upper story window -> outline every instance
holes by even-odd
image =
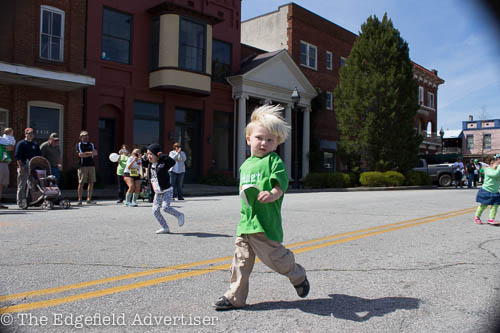
[[[48,6],[41,6],[40,33],[40,58],[49,60],[63,62],[64,36],[64,29],[65,13],[62,11],[56,8]]]
[[[179,68],[201,72],[205,72],[206,52],[206,26],[184,18],[180,18],[179,58]]]
[[[7,127],[8,127],[8,110],[0,108],[0,134],[3,134],[4,129]]]
[[[333,110],[333,94],[331,92],[327,91],[326,94],[326,109],[329,110]]]
[[[132,29],[132,15],[114,10],[109,8],[103,8],[102,35],[102,50],[101,59],[108,60],[126,64],[131,64],[130,58]]]
[[[340,67],[346,66],[346,58],[342,57],[340,57]]]
[[[157,16],[152,19],[151,24],[151,31],[150,42],[151,48],[150,57],[151,55],[150,64],[150,70],[154,70],[158,68],[159,60],[159,54],[160,32],[160,18]]]
[[[316,70],[317,68],[317,47],[308,43],[301,41],[300,48],[300,64],[306,67]]]
[[[332,70],[332,53],[328,51],[326,51],[326,69],[328,70]]]
[[[421,86],[419,86],[418,89],[419,89],[418,94],[418,101],[419,105],[423,105],[424,101],[424,88]]]
[[[483,139],[483,149],[491,149],[491,134],[484,134]]]
[[[434,94],[429,92],[427,94],[427,106],[431,108],[434,108]]]
[[[466,135],[466,145],[467,149],[473,149],[474,147],[474,135]]]
[[[231,74],[231,72],[232,44],[216,40],[213,40],[212,45],[212,77],[214,81],[220,82],[224,82],[225,77]]]

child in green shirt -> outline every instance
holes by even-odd
[[[500,222],[495,221],[497,210],[500,203],[500,195],[499,191],[500,183],[500,167],[497,166],[500,164],[500,155],[497,154],[494,158],[489,158],[488,160],[490,167],[484,167],[484,180],[481,188],[478,192],[475,200],[481,204],[477,209],[475,214],[474,221],[477,224],[483,224],[480,218],[481,215],[488,205],[491,205],[489,216],[488,224],[493,225],[500,225]]]
[[[266,105],[258,108],[252,113],[251,121],[246,128],[246,140],[251,149],[251,155],[240,167],[240,194],[242,198],[241,217],[237,230],[236,246],[231,269],[230,289],[214,303],[213,307],[217,310],[226,310],[244,307],[248,293],[249,277],[252,271],[256,256],[265,264],[275,271],[288,277],[300,297],[306,297],[310,288],[304,268],[295,262],[294,253],[282,246],[283,236],[281,217],[281,209],[284,193],[287,189],[289,180],[283,161],[275,152],[278,145],[284,142],[288,135],[290,128],[281,115],[283,108],[279,106]]]

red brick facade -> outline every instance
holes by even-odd
[[[0,62],[15,66],[24,66],[46,70],[55,75],[60,73],[86,75],[84,62],[85,36],[86,1],[82,0],[18,0],[16,1],[2,1],[0,7]],[[74,151],[74,144],[78,138],[78,134],[82,127],[83,89],[68,89],[64,91],[53,88],[50,82],[32,82],[30,77],[25,78],[27,84],[18,83],[12,84],[0,73],[0,108],[8,111],[8,127],[12,127],[17,141],[24,138],[24,130],[28,125],[28,102],[53,103],[59,105],[63,111],[61,117],[60,132],[63,154],[63,164],[66,171],[73,167],[76,162]],[[40,24],[41,6],[49,6],[64,12],[64,26],[63,61],[52,61],[40,59]],[[11,186],[15,186],[15,163],[11,163]]]

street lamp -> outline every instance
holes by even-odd
[[[298,114],[297,105],[300,100],[300,95],[296,86],[291,94],[291,99],[293,103],[294,123],[293,129],[294,133],[294,137],[293,141],[294,147],[294,179],[293,188],[297,189],[299,188],[298,169],[299,160],[298,157]]]
[[[443,154],[443,148],[444,150],[443,141],[444,131],[442,127],[441,128],[439,132],[439,134],[441,138],[441,154]]]

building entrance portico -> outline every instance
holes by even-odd
[[[237,121],[236,132],[236,161],[235,174],[238,178],[239,167],[247,157],[247,149],[245,129],[252,111],[258,106],[264,104],[281,104],[284,109],[284,117],[290,125],[294,124],[293,117],[298,117],[298,123],[301,128],[293,128],[291,133],[278,152],[284,161],[288,175],[294,179],[305,177],[309,172],[308,156],[310,144],[310,123],[311,101],[317,94],[317,92],[291,58],[286,50],[281,50],[274,52],[258,55],[249,62],[242,65],[240,74],[228,78],[228,82],[231,84],[236,106],[235,112]],[[299,91],[301,98],[294,110],[291,94],[295,88]],[[295,160],[302,166],[298,175],[292,174],[292,165]],[[299,156],[292,156],[292,148],[298,144]],[[294,131],[298,131],[301,136],[295,135]],[[293,142],[294,137],[298,138],[297,142]]]

